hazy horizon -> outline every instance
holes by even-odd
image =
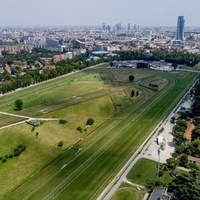
[[[175,27],[177,23],[177,17],[181,15],[185,16],[185,25],[188,26],[200,27],[200,20],[199,22],[200,14],[199,9],[200,5],[200,1],[194,0],[191,3],[187,0],[177,1],[179,0],[170,0],[166,1],[154,0],[150,1],[144,0],[137,1],[131,0],[103,0],[99,1],[93,0],[68,0],[70,1],[60,0],[55,1],[39,0],[30,1],[24,0],[2,0],[0,18],[0,26],[100,26],[103,22],[110,25],[120,23],[125,26],[129,23],[133,26],[135,24],[142,26],[152,26]]]

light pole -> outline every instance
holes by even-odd
[[[159,173],[160,163],[160,159],[161,147],[159,145],[158,152],[158,161],[157,174],[157,179],[159,179]]]

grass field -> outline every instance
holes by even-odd
[[[6,115],[0,114],[0,127],[6,126],[6,125],[15,123],[20,121],[25,120],[25,118],[17,117],[10,116]]]
[[[111,101],[110,96],[106,96],[78,104],[74,106],[60,110],[47,114],[41,117],[55,117],[67,120],[67,124],[63,125],[60,124],[56,121],[45,122],[41,125],[37,127],[32,132],[32,126],[25,124],[20,125],[9,128],[10,129],[1,130],[0,133],[1,140],[0,141],[0,156],[7,154],[9,154],[14,147],[20,144],[24,144],[28,147],[23,154],[18,157],[9,160],[5,163],[0,163],[0,177],[5,178],[0,183],[1,188],[0,193],[2,194],[10,188],[14,188],[17,185],[22,183],[26,179],[36,172],[45,165],[62,152],[63,149],[68,147],[72,145],[85,137],[99,126],[108,120],[114,113],[114,108]],[[76,126],[80,126],[85,130],[85,123],[88,117],[92,117],[95,121],[94,125],[86,128],[86,130],[81,133],[76,130]],[[57,147],[58,141],[63,141],[65,145],[61,148]],[[39,134],[36,138],[36,133],[37,131]],[[12,180],[15,179],[15,182]]]
[[[156,179],[157,169],[157,162],[147,159],[142,158],[141,160],[140,158],[129,173],[127,177],[131,182],[144,186],[146,186],[149,179]]]
[[[41,159],[40,164],[40,168],[61,153],[61,150],[57,148],[56,144],[63,134],[73,134],[74,128],[79,125],[84,126],[85,120],[89,117],[93,117],[96,123],[93,127],[89,127],[84,136],[77,138],[78,144],[69,136],[69,140],[64,140],[66,150],[63,150],[61,155],[47,166],[36,173],[39,167],[36,163],[29,162],[33,170],[25,175],[21,172],[16,177],[20,177],[17,185],[25,180],[32,174],[35,175],[11,193],[7,192],[9,189],[8,185],[0,195],[6,194],[6,199],[50,199],[54,198],[63,200],[66,196],[70,199],[95,199],[128,159],[138,148],[146,138],[152,131],[159,121],[168,115],[195,79],[194,73],[185,73],[181,75],[174,73],[166,73],[143,70],[118,70],[99,68],[75,74],[66,78],[56,79],[58,80],[40,85],[38,90],[44,91],[37,96],[33,91],[37,92],[34,87],[19,92],[14,95],[8,95],[3,97],[0,101],[6,102],[7,108],[1,107],[6,111],[12,112],[12,107],[14,99],[21,98],[26,102],[26,107],[21,113],[39,116],[39,110],[53,107],[53,109],[41,117],[51,117],[56,118],[61,117],[69,121],[63,128],[63,132],[57,126],[62,126],[52,122],[46,122],[40,127],[36,128],[40,134],[38,139],[32,133],[28,125],[23,125],[7,130],[7,134],[13,135],[17,127],[20,137],[26,141],[29,149],[33,145],[37,150],[31,150],[32,154],[27,150],[15,160],[22,159],[27,153],[27,156],[24,162],[33,158]],[[142,88],[136,83],[148,80],[152,82],[163,80],[161,90],[154,92],[146,88]],[[132,87],[142,91],[138,98],[131,99],[127,92]],[[62,104],[63,109],[59,108],[60,101],[70,101],[77,96],[86,98],[81,102],[77,101],[70,104]],[[133,74],[136,78],[136,82],[131,84],[128,80],[128,74]],[[121,103],[121,110],[116,109],[117,105],[113,99],[118,98]],[[22,170],[26,167],[13,160],[10,163],[14,164]],[[60,85],[63,89],[58,89],[54,86],[61,82],[68,83],[68,85]],[[52,97],[59,91],[59,99]],[[14,171],[11,175],[3,180],[11,180]],[[54,95],[50,91],[50,98],[48,92],[50,89],[54,91]],[[5,168],[4,173],[8,172],[10,168]],[[62,135],[57,137],[57,131]],[[79,91],[77,84],[82,88]],[[117,111],[114,116],[114,107]],[[110,93],[111,99],[106,95]],[[64,130],[69,125],[68,131]],[[67,149],[72,144],[73,148]],[[34,109],[35,113],[29,113]],[[65,89],[66,87],[66,92],[60,92]],[[36,98],[33,102],[32,97]],[[5,135],[4,131],[1,135]],[[34,105],[36,101],[38,104]]]
[[[127,176],[128,180],[134,183],[144,186],[148,186],[148,181],[157,179],[157,162],[144,158],[140,158],[131,170]],[[170,169],[169,171],[165,171],[161,177],[159,177],[161,183],[167,187],[170,182],[172,181],[172,177],[170,175]]]

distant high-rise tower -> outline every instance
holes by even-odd
[[[128,23],[128,31],[130,31],[131,25],[130,27],[130,23]]]
[[[183,41],[184,37],[184,29],[185,21],[184,16],[178,16],[177,29],[177,40],[179,40]]]
[[[102,23],[102,30],[105,30],[106,28],[106,24],[104,23]]]

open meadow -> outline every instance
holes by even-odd
[[[168,115],[197,77],[194,73],[184,72],[166,73],[146,70],[130,69],[121,69],[93,68],[74,74],[21,90],[1,97],[0,100],[0,111],[8,112],[31,117],[54,119],[54,120],[44,121],[41,125],[34,127],[26,123],[0,130],[1,143],[0,150],[3,156],[9,154],[18,145],[23,144],[27,147],[19,156],[15,156],[7,159],[7,162],[0,163],[0,175],[3,179],[0,184],[0,196],[10,200],[27,199],[50,199],[54,198],[63,200],[67,195],[69,199],[95,199],[130,157],[141,145],[153,130],[156,125]],[[22,111],[15,111],[13,106],[16,99],[21,99],[24,104]],[[94,124],[90,126],[86,126],[86,122],[88,118],[94,119]],[[149,84],[158,84],[156,92]],[[135,79],[132,83],[129,80],[129,75],[134,75]],[[60,124],[59,119],[65,120],[67,124]],[[63,146],[59,147],[58,142],[63,141]],[[81,131],[77,131],[77,127],[81,127]],[[130,95],[134,89],[135,95]],[[8,124],[11,123],[8,119]]]

